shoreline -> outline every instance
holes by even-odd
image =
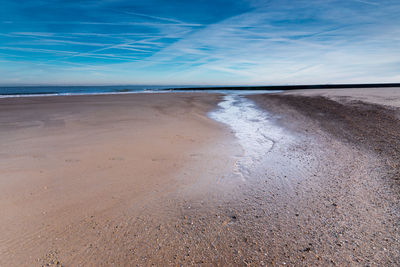
[[[52,97],[71,96],[89,96],[110,95],[121,95],[142,94],[146,94],[167,93],[186,93],[184,92],[179,91],[173,92],[174,91],[152,90],[143,90],[143,91],[121,92],[108,92],[80,93],[52,93],[24,94],[19,94],[1,95],[0,93],[0,99],[5,98],[16,98],[43,97]]]
[[[400,87],[399,83],[375,83],[370,84],[332,84],[298,85],[283,85],[261,86],[197,86],[193,87],[189,86],[184,86],[178,87],[174,86],[134,85],[136,86],[128,85],[124,86],[120,85],[104,86],[13,86],[0,86],[0,90],[14,88],[19,90],[35,88],[35,89],[42,88],[63,89],[62,91],[58,92],[46,91],[38,93],[18,93],[14,94],[10,93],[4,94],[0,94],[0,98],[26,97],[49,96],[90,95],[128,94],[145,93],[183,93],[228,93],[250,93],[255,94],[281,92],[300,92],[301,90],[309,92],[312,94],[323,94],[327,91],[332,91],[344,89],[350,89],[354,91],[358,89],[365,90],[377,90],[394,89]],[[93,89],[98,88],[98,91],[74,92],[72,89],[78,89],[82,90],[84,87],[87,91],[89,88]],[[100,89],[109,88],[109,91],[99,91]],[[70,88],[69,92],[64,90]]]

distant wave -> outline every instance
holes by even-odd
[[[17,87],[0,87],[0,98],[17,97],[25,97],[46,96],[69,95],[87,95],[110,94],[125,94],[130,93],[153,92],[162,92],[174,86],[19,86]]]
[[[199,91],[212,93],[229,94],[237,94],[244,95],[242,94],[281,92],[281,90],[261,90],[264,88],[250,87],[239,87],[235,88],[225,87],[213,87],[199,86],[195,87],[181,86],[138,86],[133,86],[31,86],[9,87],[0,87],[0,98],[25,97],[52,96],[84,95],[94,95],[117,94],[147,93],[186,92],[199,92]]]

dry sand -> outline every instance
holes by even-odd
[[[280,246],[277,250],[282,254],[277,259],[280,266],[283,260],[290,265],[319,266],[333,265],[340,266],[400,266],[400,170],[399,166],[400,154],[400,110],[397,105],[400,101],[400,89],[365,89],[364,95],[361,89],[313,90],[290,91],[282,94],[249,97],[261,107],[276,115],[276,122],[298,137],[296,145],[289,148],[289,152],[283,152],[284,159],[280,165],[287,166],[284,186],[279,185],[282,179],[282,174],[275,177],[269,176],[269,182],[280,186],[278,193],[282,199],[276,204],[288,213],[287,217],[277,213],[276,219],[267,219],[265,223],[278,224],[282,221],[279,217],[284,217],[285,223],[280,226],[277,239]],[[297,168],[297,173],[289,170]],[[271,158],[277,153],[270,153]],[[270,258],[270,263],[277,261]],[[299,165],[295,158],[301,161]],[[276,163],[272,168],[277,169]]]
[[[267,113],[276,130],[281,133],[279,139],[266,133],[265,138],[274,142],[273,147],[266,149],[263,156],[241,164],[240,174],[236,166],[246,155],[246,148],[241,146],[230,129],[209,119],[206,113],[216,108],[221,96],[208,94],[166,94],[60,97],[0,100],[1,149],[0,204],[0,266],[20,265],[97,266],[199,265],[250,266],[398,266],[400,262],[398,155],[400,150],[400,134],[399,112],[395,106],[385,107],[375,104],[371,94],[369,103],[360,102],[355,90],[329,90],[332,98],[321,97],[315,90],[310,97],[306,91],[281,94],[247,96]],[[253,145],[263,148],[264,140],[254,140]],[[396,94],[388,93],[395,103],[399,99]]]
[[[206,113],[216,105],[219,97],[214,95],[176,94],[142,94],[138,95],[47,97],[0,99],[1,142],[0,181],[0,266],[28,266],[61,263],[71,266],[82,264],[96,265],[102,263],[107,266],[112,262],[125,263],[133,257],[132,247],[121,244],[123,237],[118,236],[123,231],[132,231],[129,239],[136,235],[146,238],[147,233],[162,222],[146,222],[137,228],[133,226],[144,212],[154,214],[153,220],[165,212],[159,204],[161,197],[170,194],[169,201],[182,190],[196,184],[199,193],[203,192],[199,180],[203,183],[221,177],[235,162],[225,155],[231,149],[224,146],[232,141],[223,127],[206,117]],[[119,244],[112,247],[111,242]],[[192,169],[199,166],[202,170]]]
[[[400,89],[395,87],[391,88],[365,88],[343,89],[326,89],[304,90],[299,90],[289,91],[285,94],[297,95],[310,96],[321,96],[329,98],[335,100],[344,102],[353,100],[376,104],[380,105],[389,106],[400,107]]]

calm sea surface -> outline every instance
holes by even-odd
[[[98,94],[117,93],[121,93],[153,91],[158,91],[165,90],[171,88],[179,88],[183,86],[149,86],[129,85],[127,86],[22,86],[4,87],[0,87],[0,96],[6,96],[11,97],[11,96],[44,95],[58,95],[81,94]]]
[[[181,88],[180,92],[186,91],[187,92],[192,92],[195,90],[182,90],[182,88],[195,88],[204,92],[228,94],[240,94],[240,95],[256,93],[267,93],[280,92],[278,91],[270,90],[264,91],[266,90],[225,90],[221,86],[221,90],[217,89],[207,90],[207,87],[195,86],[154,86],[132,85],[125,86],[21,86],[5,87],[0,86],[0,98],[9,97],[34,96],[49,95],[66,95],[107,94],[130,93],[153,92],[168,92]]]

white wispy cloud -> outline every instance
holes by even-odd
[[[124,83],[173,83],[197,84],[201,83],[216,84],[283,84],[306,83],[363,82],[389,82],[398,80],[400,63],[400,19],[397,15],[400,10],[400,3],[390,0],[378,2],[370,0],[354,0],[346,2],[337,0],[301,0],[297,1],[283,0],[250,0],[252,9],[243,12],[210,24],[196,23],[179,19],[127,11],[122,11],[125,21],[100,22],[96,21],[43,21],[38,23],[86,25],[98,29],[119,28],[126,25],[126,32],[120,31],[76,32],[15,31],[10,33],[0,34],[3,38],[21,38],[25,47],[15,47],[3,44],[0,48],[6,54],[14,49],[22,51],[38,53],[51,53],[62,58],[45,60],[40,69],[54,74],[56,70],[81,77],[80,73],[91,70],[104,75],[103,80],[109,79]],[[111,63],[101,65],[86,63],[71,66],[76,58],[108,59]],[[38,49],[37,44],[56,46],[61,50]],[[76,50],[74,46],[86,46],[81,50]],[[52,65],[58,62],[63,64],[56,68]],[[141,31],[135,32],[136,26],[141,26]]]
[[[378,6],[381,4],[378,2],[369,1],[363,0],[352,0],[360,3],[362,3],[370,5]]]
[[[284,83],[317,82],[354,81],[359,77],[376,79],[381,73],[380,69],[387,71],[385,66],[400,61],[400,58],[392,55],[400,55],[400,49],[390,45],[386,51],[376,50],[386,43],[381,40],[382,33],[393,38],[393,31],[383,22],[372,27],[368,23],[385,14],[386,10],[374,11],[374,17],[360,22],[358,11],[350,9],[344,11],[345,16],[351,13],[356,14],[351,21],[348,17],[343,23],[341,16],[336,15],[337,10],[333,11],[326,10],[320,17],[326,16],[329,20],[312,26],[295,21],[292,25],[285,24],[281,26],[273,23],[276,11],[269,12],[262,8],[238,15],[196,31],[185,38],[165,48],[143,61],[140,67],[149,69],[160,64],[172,64],[178,60],[182,63],[174,69],[173,77],[190,73],[195,77],[209,75],[213,71],[232,74],[233,82],[258,83]],[[245,66],[242,61],[249,61]],[[268,29],[263,32],[260,28]],[[330,20],[335,16],[335,21]]]
[[[156,16],[142,13],[127,11],[116,10],[114,9],[111,11],[118,13],[126,14],[134,16],[139,17],[145,18],[157,21],[161,21],[175,24],[191,26],[202,26],[202,24],[193,24],[185,22],[172,18],[171,18]]]

